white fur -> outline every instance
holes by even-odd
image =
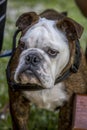
[[[47,109],[52,111],[59,106],[62,106],[64,102],[68,100],[68,96],[64,89],[64,84],[62,83],[60,83],[56,85],[51,89],[47,89],[39,91],[27,91],[23,92],[23,95],[38,107],[41,108]]]
[[[55,79],[59,76],[61,72],[68,63],[70,55],[68,41],[65,35],[62,31],[58,29],[56,25],[56,21],[48,20],[44,18],[40,18],[39,22],[30,28],[21,39],[25,44],[25,48],[27,48],[28,49],[24,50],[20,56],[20,60],[17,68],[15,74],[14,78],[17,83],[17,78],[18,72],[20,68],[24,61],[25,56],[30,50],[35,49],[43,55],[45,59],[45,63],[44,64],[45,72],[43,68],[40,69],[41,72],[40,73],[44,75],[47,80],[43,84],[44,87],[45,85],[45,88],[51,88],[49,89],[38,91],[30,91],[23,92],[24,96],[28,98],[30,101],[34,103],[41,108],[51,109],[52,111],[55,107],[60,106],[62,106],[64,101],[68,100],[67,99],[67,95],[65,91],[64,92],[64,87],[65,87],[63,83],[60,83],[54,86]],[[47,47],[49,47],[58,51],[60,53],[55,57],[57,58],[51,58],[45,51]],[[43,82],[43,79],[40,80]]]

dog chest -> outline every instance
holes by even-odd
[[[62,106],[64,102],[68,99],[68,97],[65,91],[64,90],[64,84],[62,83],[60,83],[56,85],[52,88],[51,89],[47,89],[38,91],[25,91],[23,92],[23,96],[27,98],[30,102],[36,105],[37,107],[45,109],[52,110],[56,109],[58,107]]]

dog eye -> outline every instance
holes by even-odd
[[[51,56],[54,57],[56,57],[58,53],[58,51],[54,49],[48,49],[47,53]]]
[[[22,50],[25,48],[25,43],[24,42],[20,42],[20,46]]]

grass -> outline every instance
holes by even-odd
[[[84,32],[80,41],[81,41],[81,46],[82,46],[84,50],[86,45],[87,39],[87,20],[83,17],[78,8],[74,2],[74,0],[67,0],[67,2],[64,0],[28,0],[20,0],[22,1],[14,0],[8,0],[7,17],[6,25],[5,30],[4,42],[3,46],[3,50],[10,49],[11,49],[12,44],[12,40],[13,34],[16,29],[15,24],[16,20],[20,14],[21,14],[24,12],[31,11],[35,11],[38,13],[42,11],[47,8],[53,8],[61,12],[63,11],[67,11],[68,12],[68,16],[71,17],[78,22],[84,27]],[[42,130],[46,130],[46,127],[48,127],[47,130],[56,130],[57,128],[57,122],[58,118],[57,117],[58,113],[49,112],[44,110],[40,110],[36,108],[34,105],[31,109],[30,118],[30,124],[29,126],[30,130],[37,130],[41,129]],[[9,58],[3,58],[1,59],[0,60],[0,110],[5,105],[9,98],[8,97],[8,90],[6,78],[5,73],[5,71]],[[5,120],[0,120],[0,130],[10,130],[11,126],[11,121],[10,114],[8,113]]]

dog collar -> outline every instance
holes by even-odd
[[[75,48],[75,53],[74,62],[67,71],[66,71],[60,76],[55,80],[55,84],[56,84],[64,80],[69,77],[72,73],[77,73],[77,72],[79,68],[81,58],[80,45],[78,38],[75,42],[76,47]]]
[[[16,47],[16,40],[18,33],[22,30],[17,30],[14,34],[13,38],[13,42],[12,55],[8,63],[6,70],[6,75],[8,84],[13,91],[36,91],[44,89],[45,88],[42,88],[41,86],[34,84],[36,85],[26,84],[28,85],[23,85],[16,83],[12,81],[11,82],[10,75],[11,77],[10,72],[10,65],[12,58],[13,58]],[[76,73],[78,70],[80,63],[81,58],[80,45],[78,38],[75,42],[76,47],[74,48],[76,48],[75,51],[74,63],[72,64],[68,70],[67,70],[60,76],[55,80],[55,85],[58,84],[58,83],[63,81],[69,77],[72,73]]]

